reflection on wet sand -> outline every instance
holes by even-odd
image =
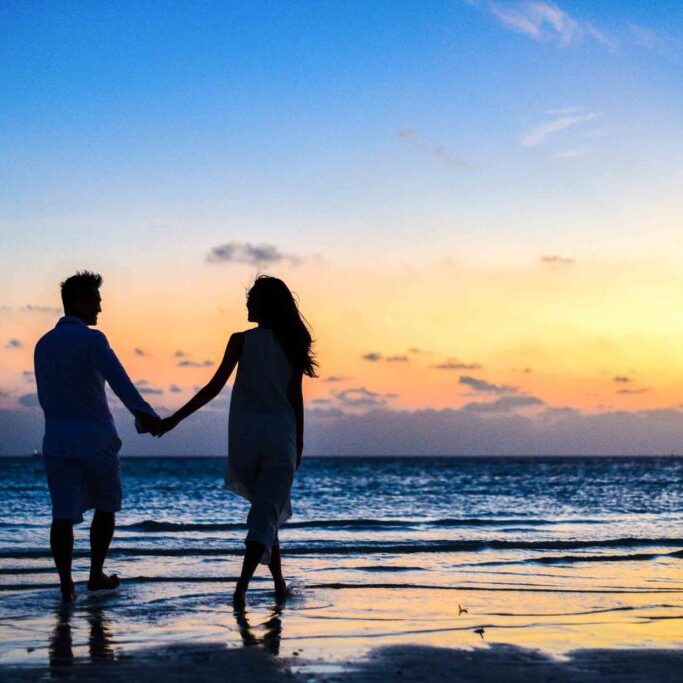
[[[87,608],[88,620],[90,627],[89,642],[89,652],[91,660],[96,661],[110,660],[114,659],[113,641],[110,628],[110,621],[104,613],[103,605],[95,603]]]
[[[246,611],[240,610],[235,610],[234,615],[244,647],[252,647],[262,645],[265,650],[273,655],[279,655],[282,633],[282,608],[278,606],[273,609],[270,617],[260,625],[264,630],[263,636],[259,638],[254,633],[252,626],[248,620]]]
[[[76,615],[73,605],[59,606],[55,612],[56,622],[49,642],[49,665],[53,673],[59,673],[59,670],[74,665],[74,649],[72,620],[82,615]],[[100,603],[93,603],[86,606],[85,615],[89,626],[88,651],[90,660],[94,662],[113,660],[115,656],[113,647],[114,641],[111,634],[110,619],[104,614],[104,605]]]
[[[61,606],[55,611],[56,623],[49,644],[49,660],[50,668],[69,666],[73,663],[73,645],[71,625],[70,621],[73,609],[69,604],[68,606]]]

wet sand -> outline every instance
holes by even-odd
[[[37,614],[29,604],[33,597],[45,605],[53,591],[46,589],[3,594],[5,606],[18,600],[13,620],[2,625],[0,680],[25,681],[59,677],[77,681],[95,680],[160,682],[193,680],[270,681],[382,681],[386,680],[479,681],[683,681],[683,593],[679,586],[612,590],[607,586],[589,591],[560,591],[552,588],[512,586],[495,591],[459,587],[423,588],[402,586],[400,581],[381,586],[299,587],[285,606],[276,606],[267,582],[256,582],[246,614],[236,616],[229,604],[229,586],[225,582],[166,584],[129,581],[114,595],[80,598],[72,608],[60,608],[55,598],[48,614]]]
[[[26,681],[63,678],[73,681],[145,681],[149,683],[167,683],[177,681],[217,681],[221,680],[261,682],[310,681],[377,683],[388,680],[461,681],[476,683],[493,682],[520,683],[553,681],[557,683],[619,682],[678,683],[683,672],[683,650],[648,650],[586,649],[574,651],[562,659],[553,658],[539,650],[499,644],[482,649],[468,650],[422,646],[388,646],[372,650],[361,661],[330,664],[279,659],[259,647],[232,649],[216,645],[180,645],[140,651],[105,661],[64,662],[50,666],[6,668],[0,672],[1,680]]]

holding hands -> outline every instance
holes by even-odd
[[[160,428],[161,420],[156,414],[153,415],[149,413],[141,411],[137,411],[135,414],[135,425],[138,433],[149,433],[155,436],[158,434]]]
[[[176,427],[181,420],[175,414],[169,417],[162,419],[157,416],[142,412],[136,412],[136,425],[140,433],[149,433],[155,437],[160,437],[172,429]]]
[[[159,425],[159,432],[152,435],[160,437],[173,429],[178,425],[181,420],[175,414],[171,416],[160,420]]]

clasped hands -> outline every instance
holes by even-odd
[[[153,416],[139,411],[136,415],[144,432],[148,432],[155,437],[160,437],[177,426],[180,420],[172,416],[162,419],[157,416]]]

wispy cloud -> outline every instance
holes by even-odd
[[[534,127],[522,136],[521,143],[523,146],[532,147],[542,145],[550,136],[598,118],[602,115],[594,112],[583,112],[573,111],[569,113],[555,114],[556,110],[550,110],[546,113],[552,117],[551,119]]]
[[[424,155],[429,156],[448,166],[453,168],[466,169],[471,167],[471,164],[465,159],[454,152],[446,146],[442,144],[430,144],[421,139],[413,129],[407,128],[398,131],[396,137],[402,142],[416,151]]]
[[[282,263],[298,264],[302,259],[293,255],[282,253],[275,245],[269,244],[254,245],[247,242],[229,242],[212,248],[207,256],[207,261],[211,263],[241,263],[256,267],[266,267]]]
[[[138,347],[137,347],[133,349],[133,350],[136,356],[145,357],[147,356],[146,352],[142,349]]]
[[[325,377],[322,381],[326,383],[339,383],[353,379],[349,377],[337,375],[332,375]]]
[[[488,3],[489,9],[499,22],[509,29],[528,36],[537,41],[551,42],[563,47],[567,46],[579,39],[582,33],[579,23],[556,5],[538,0],[528,0],[522,2],[504,3],[494,2]]]
[[[501,413],[510,412],[516,409],[540,406],[546,403],[542,400],[533,396],[505,396],[490,402],[474,402],[463,405],[462,410],[466,411],[482,413]]]
[[[391,399],[396,398],[397,395],[393,393],[383,393],[372,391],[363,386],[352,388],[337,391],[333,391],[333,395],[338,402],[342,407],[353,408],[375,408],[385,406]]]
[[[156,387],[152,385],[147,380],[143,379],[134,383],[139,392],[144,395],[159,395],[164,393],[163,389]]]
[[[60,314],[63,312],[61,308],[44,305],[39,305],[27,304],[22,307],[21,311],[25,312],[36,313],[41,313]]]
[[[554,254],[550,255],[545,255],[541,256],[540,260],[542,264],[553,266],[568,266],[576,264],[575,259]]]
[[[183,388],[175,384],[171,384],[169,387],[169,391],[172,393],[178,393],[182,392]]]
[[[385,356],[379,352],[369,352],[362,355],[361,358],[369,362],[378,362],[382,360],[386,362],[393,363],[410,363],[410,358],[406,355],[393,355]]]
[[[616,41],[590,22],[581,20],[572,16],[554,3],[543,0],[524,0],[503,2],[492,0],[465,0],[466,4],[487,10],[503,27],[523,35],[537,42],[551,44],[564,48],[574,45],[585,39],[591,39],[612,51],[616,48]]]
[[[6,344],[5,347],[7,349],[18,349],[23,348],[23,344],[20,339],[14,338],[10,338]]]
[[[200,362],[186,359],[179,362],[177,364],[178,367],[210,367],[214,365],[213,361],[208,359]]]
[[[626,383],[630,382],[630,378],[627,376],[623,375],[619,375],[614,377],[613,376],[613,381],[617,383]]]
[[[449,359],[442,363],[436,364],[433,367],[437,369],[446,370],[479,370],[483,368],[482,364],[476,363],[466,363],[458,361],[454,359]]]
[[[677,62],[682,58],[683,40],[676,36],[634,21],[622,21],[619,27],[608,33],[591,22],[571,15],[557,4],[544,0],[520,0],[507,2],[492,0],[463,0],[469,5],[487,11],[504,27],[540,43],[551,44],[561,48],[567,48],[585,41],[597,43],[610,52],[614,53],[621,47],[635,46],[652,52]]]
[[[383,357],[381,353],[377,352],[371,352],[364,354],[360,357],[365,360],[371,362],[376,362],[380,361]]]
[[[641,394],[651,391],[647,388],[634,388],[632,389],[626,388],[617,391],[616,394],[627,395]]]
[[[518,391],[518,387],[507,385],[498,385],[476,378],[469,376],[459,376],[459,383],[470,387],[473,391],[485,393],[500,394],[516,394]]]

